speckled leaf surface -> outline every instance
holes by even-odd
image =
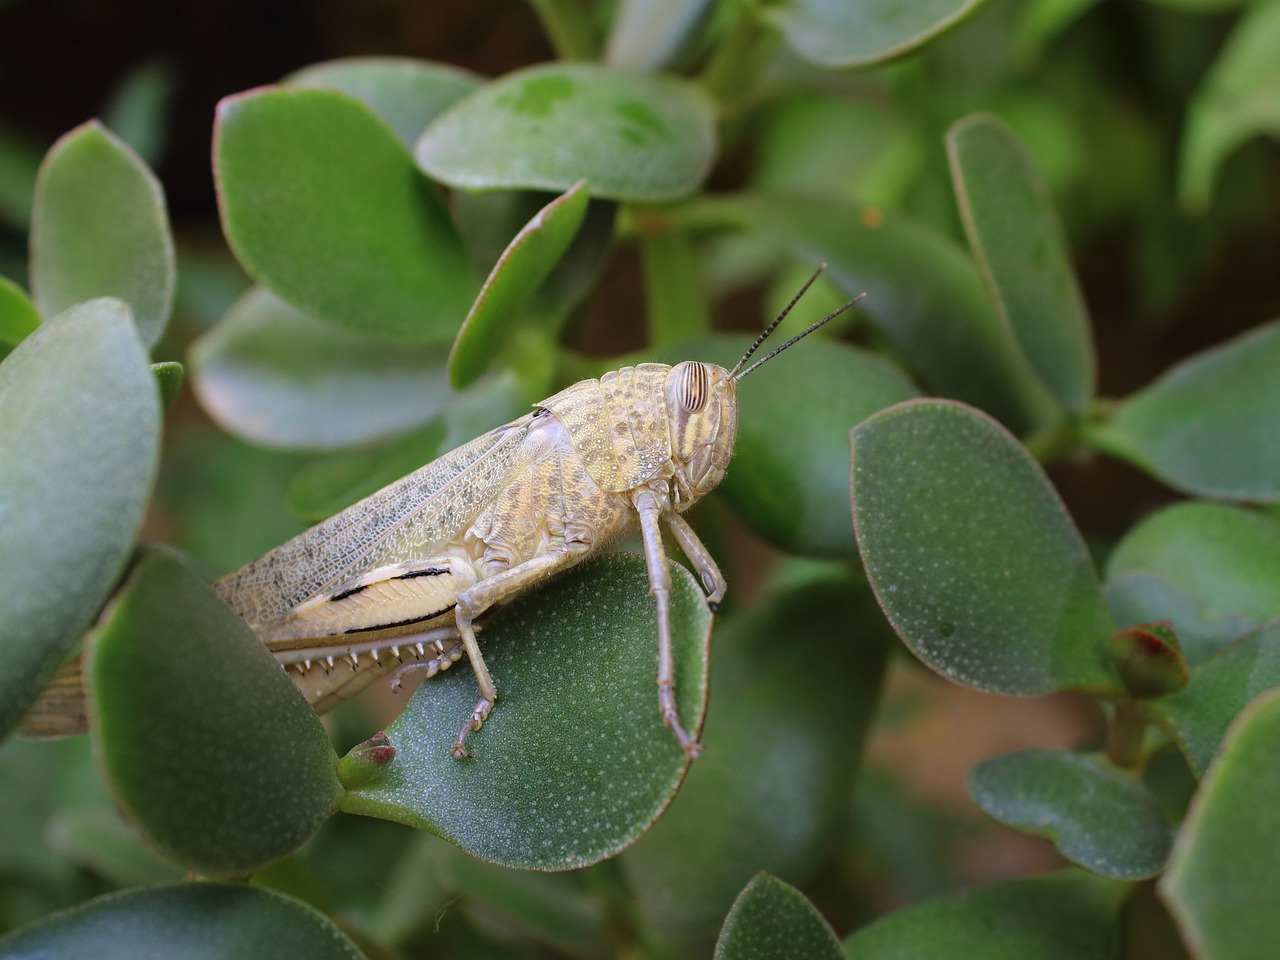
[[[844,960],[844,953],[834,933],[813,904],[799,890],[762,871],[745,887],[727,916],[714,952],[714,960],[779,960],[792,957],[810,960]]]
[[[1276,855],[1276,838],[1280,836],[1280,808],[1274,800],[1280,793],[1280,756],[1275,748],[1280,739],[1280,692],[1272,692],[1254,702],[1233,724],[1220,754],[1197,793],[1178,836],[1169,867],[1157,888],[1194,953],[1215,960],[1267,960],[1274,954],[1280,910],[1280,871]]]
[[[394,820],[437,833],[478,857],[508,866],[545,870],[570,870],[613,855],[642,833],[669,803],[684,776],[688,761],[659,716],[656,685],[656,609],[650,596],[643,557],[614,554],[552,579],[546,586],[512,601],[486,620],[480,643],[500,697],[483,729],[467,737],[471,760],[454,761],[449,750],[478,697],[475,679],[465,662],[424,683],[403,713],[385,731],[397,754],[382,778],[345,794],[340,805],[346,811]],[[686,729],[700,730],[705,707],[710,614],[690,572],[673,562],[672,630],[675,649],[677,703]]]
[[[974,960],[1029,960],[1102,960],[1118,956],[1120,944],[1120,911],[1131,885],[1081,871],[1067,871],[1003,883],[961,895],[934,899],[893,913],[858,930],[843,941],[850,960]]]
[[[779,24],[788,43],[805,59],[824,68],[868,67],[905,54],[961,22],[982,6],[982,0],[921,0],[908,4],[890,0],[861,0],[855,3],[844,0],[787,0],[767,8]]]
[[[1034,749],[996,757],[973,767],[965,782],[972,799],[997,821],[1019,830],[1049,837],[1066,859],[1100,875],[1126,880],[1137,880],[1157,875],[1165,864],[1172,840],[1170,827],[1153,794],[1136,776],[1115,766],[1101,755]]]
[[[522,313],[539,286],[565,254],[583,222],[590,198],[582,182],[542,208],[512,239],[493,267],[454,342],[449,358],[449,376],[452,386],[459,389],[477,380],[497,357],[522,319]]]
[[[224,233],[239,262],[256,281],[311,317],[361,332],[400,339],[437,340],[453,336],[479,286],[441,196],[422,177],[405,148],[388,125],[365,104],[341,91],[317,88],[264,88],[224,99],[218,106],[214,142],[214,169]]]
[[[312,64],[287,76],[283,82],[292,86],[330,88],[350,94],[365,103],[391,126],[407,149],[411,149],[430,121],[445,109],[477,87],[484,80],[480,76],[454,66],[404,57],[369,56],[343,58]]]
[[[80,305],[45,323],[0,363],[0,660],[0,736],[10,731],[95,618],[131,553],[151,491],[159,455],[160,415],[158,394],[146,354],[125,304],[106,297]]]
[[[114,893],[57,913],[0,940],[0,956],[30,960],[92,956],[97,960],[242,960],[246,957],[271,957],[275,960],[363,960],[363,955],[333,921],[299,900],[262,888],[211,883],[187,883]]]
[[[97,122],[89,122],[64,135],[48,152],[37,179],[31,227],[31,288],[34,302],[46,318],[87,300],[111,295],[129,303],[143,342],[152,347],[162,335],[172,306],[176,279],[175,253],[162,188],[154,175],[134,152]]]
[[[1280,444],[1275,443],[1276,425],[1280,420],[1280,341],[1280,323],[1272,322],[1177,364],[1149,386],[1120,402],[1111,419],[1090,431],[1089,439],[1103,450],[1130,461],[1176,489],[1197,496],[1265,503],[1280,501]]]
[[[1070,411],[1081,413],[1093,397],[1095,362],[1086,308],[1075,278],[1066,241],[1045,184],[1019,140],[1008,126],[990,114],[973,114],[955,123],[947,133],[947,151],[959,209],[969,242],[996,307],[1029,362],[1055,399]]]
[[[868,577],[883,609],[906,644],[934,670],[959,683],[994,692],[1031,694],[1066,688],[1117,689],[1119,681],[1105,656],[1106,640],[1114,630],[1092,563],[1079,533],[1042,470],[1014,438],[981,412],[948,401],[905,402],[876,415],[852,430],[852,488],[855,529]]]
[[[193,343],[189,354],[195,394],[208,414],[227,431],[259,445],[290,449],[334,449],[383,440],[419,427],[438,413],[450,397],[445,370],[446,352],[442,344],[406,344],[374,339],[354,331],[315,321],[259,286],[244,294],[214,328]]]
[[[290,853],[307,840],[332,811],[341,788],[333,769],[337,760],[321,722],[250,629],[172,554],[157,552],[146,555],[136,566],[89,641],[88,686],[94,747],[119,804],[158,850],[189,869],[208,875],[231,876],[245,874]]]
[[[584,179],[591,196],[625,201],[652,202],[675,199],[695,191],[708,173],[716,151],[715,117],[711,101],[697,86],[676,77],[615,71],[589,63],[553,63],[517,70],[484,86],[443,113],[427,129],[415,148],[416,161],[430,176],[458,189],[535,189],[562,192]]]

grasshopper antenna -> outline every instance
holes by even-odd
[[[791,338],[746,368],[741,370],[743,365],[785,318],[800,299],[827,266],[823,262],[801,289],[782,311],[764,330],[729,374],[730,379],[738,381],[755,369],[844,312],[865,297],[865,293],[860,294],[826,316],[811,325],[801,333]]]

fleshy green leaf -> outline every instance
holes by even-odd
[[[1130,626],[1162,619],[1171,622],[1176,630],[1181,648],[1188,663],[1194,665],[1207,659],[1256,627],[1254,622],[1242,616],[1232,615],[1214,619],[1204,615],[1197,600],[1190,595],[1174,588],[1160,575],[1136,572],[1108,578],[1104,586],[1104,593],[1117,625]]]
[[[172,360],[153,364],[151,369],[160,391],[162,407],[167,410],[176,398],[183,382],[185,371],[181,363]]]
[[[1081,871],[1069,871],[1003,883],[962,895],[935,899],[888,915],[845,938],[847,956],[856,960],[912,960],[924,957],[939,960],[1029,960],[1101,960],[1118,956],[1120,941],[1120,909],[1131,885]]]
[[[1119,768],[1100,755],[1034,749],[1000,756],[983,762],[971,770],[965,783],[973,800],[997,821],[1016,829],[1050,838],[1065,858],[1095,873],[1124,880],[1136,880],[1157,875],[1165,864],[1172,840],[1169,825],[1153,794],[1135,775]]]
[[[125,305],[118,300],[100,299],[75,307],[30,334],[0,365],[0,661],[0,736],[10,731],[95,618],[131,552],[155,476],[159,444],[159,401],[148,360]]]
[[[84,301],[103,296],[119,297],[129,303],[144,343],[152,347],[162,336],[172,307],[176,273],[175,256],[162,187],[142,160],[99,123],[89,122],[64,135],[48,152],[37,180],[31,228],[31,288],[34,302],[46,318]]]
[[[540,210],[511,241],[491,271],[455,340],[449,359],[449,375],[452,385],[459,389],[471,384],[485,372],[518,327],[522,314],[534,293],[567,251],[584,219],[589,198],[583,183],[579,183]]]
[[[762,868],[796,883],[806,882],[828,855],[848,804],[854,771],[850,758],[857,756],[877,700],[889,634],[866,588],[853,585],[847,573],[791,589],[717,626],[710,702],[714,704],[704,732],[704,753],[693,766],[674,804],[648,834],[620,857],[639,909],[653,933],[665,943],[679,942],[691,956],[714,934],[738,892]],[[839,695],[815,694],[814,677],[841,678]],[[787,655],[777,656],[780,638],[786,638]]]
[[[1149,386],[1121,402],[1110,421],[1091,429],[1089,439],[1102,449],[1136,464],[1171,486],[1194,495],[1257,502],[1280,502],[1280,444],[1275,443],[1276,425],[1280,420],[1280,378],[1274,374],[1280,367],[1280,323],[1273,322],[1179,363]]]
[[[353,331],[314,321],[263,288],[254,288],[243,296],[220,323],[193,344],[190,353],[194,390],[203,407],[224,429],[258,444],[285,448],[332,449],[383,439],[415,428],[435,416],[451,396],[446,380],[444,348],[437,344],[406,344],[375,340]]]
[[[39,326],[40,318],[38,313],[23,289],[7,277],[0,276],[0,345],[16,345]]]
[[[415,157],[424,171],[451,186],[471,190],[526,188],[563,192],[584,179],[592,196],[627,201],[652,202],[679,198],[697,189],[709,171],[716,150],[714,109],[700,88],[674,77],[621,72],[586,63],[554,63],[518,70],[486,85],[453,106],[432,123],[416,146]]]
[[[1175,504],[1152,515],[1133,528],[1111,554],[1107,567],[1108,582],[1133,574],[1156,575],[1177,592],[1193,598],[1206,621],[1242,625],[1235,635],[1280,616],[1280,521],[1260,512],[1225,505],[1190,502]]]
[[[428,124],[442,111],[476,88],[483,81],[480,76],[450,65],[401,57],[372,56],[344,58],[312,64],[287,76],[283,82],[293,86],[330,88],[342,91],[364,102],[393,128],[407,149],[411,149]]]
[[[844,960],[844,953],[834,933],[818,911],[797,889],[762,871],[743,890],[727,916],[714,955],[715,960],[772,960],[785,957],[802,957],[808,960]]]
[[[392,130],[364,104],[341,91],[313,88],[267,88],[224,99],[218,107],[213,157],[224,231],[235,254],[250,275],[281,298],[314,318],[374,335],[419,340],[451,338],[478,288],[452,221],[440,197],[422,177]]]
[[[1261,630],[1236,642],[1197,668],[1185,689],[1149,704],[1150,710],[1172,731],[1193,769],[1202,776],[1216,754],[1229,726],[1238,714],[1258,695],[1280,684],[1280,623],[1272,623]]]
[[[1280,695],[1277,691],[1255,701],[1234,724],[1217,759],[1193,801],[1159,890],[1194,954],[1219,960],[1266,960],[1274,954],[1276,916],[1280,913],[1280,893],[1275,838],[1280,835],[1280,808],[1274,800],[1280,793],[1280,757],[1275,748],[1280,739]]]
[[[1187,114],[1179,172],[1179,200],[1186,209],[1201,213],[1210,206],[1214,182],[1220,165],[1230,153],[1257,133],[1280,137],[1280,7],[1273,3],[1253,4],[1239,20],[1218,59],[1192,101]]]
[[[697,33],[698,29],[710,16],[715,6],[710,0],[623,0],[618,7],[607,42],[604,60],[611,68],[624,70],[653,71],[672,65]]]
[[[9,957],[93,957],[97,960],[238,960],[251,956],[290,960],[363,960],[363,955],[331,920],[299,901],[268,890],[247,886],[210,883],[190,883],[113,893],[51,916],[0,940],[0,954]]]
[[[929,0],[907,4],[891,0],[864,0],[855,4],[838,0],[787,0],[767,9],[780,26],[789,45],[806,60],[825,68],[868,67],[908,53],[965,20],[982,6],[983,0]]]
[[[990,114],[973,114],[954,124],[946,135],[951,174],[967,236],[995,304],[1029,362],[1055,399],[1070,411],[1081,413],[1092,398],[1095,368],[1087,313],[1071,266],[1070,255],[1047,188],[1013,131]]]
[[[138,563],[89,642],[88,684],[95,749],[121,806],[157,848],[179,863],[201,873],[224,876],[246,874],[297,849],[331,813],[341,789],[334,771],[336,759],[322,724],[250,629],[172,554],[151,553]]]
[[[865,567],[880,604],[906,644],[933,669],[956,682],[997,693],[1032,694],[1067,688],[1117,689],[1119,681],[1105,654],[1106,640],[1114,630],[1083,540],[1042,470],[1016,440],[980,412],[946,401],[911,401],[879,413],[852,430],[853,453],[852,488],[855,528]]]
[[[742,217],[745,225],[768,232],[804,262],[828,262],[827,276],[851,296],[868,294],[859,307],[902,355],[909,371],[934,390],[980,407],[1020,432],[1054,420],[1058,409],[996,316],[972,262],[956,244],[925,226],[875,209],[822,199],[787,196],[748,196],[718,203],[713,209]]]
[[[1145,699],[1170,694],[1186,686],[1189,679],[1189,672],[1175,631],[1170,623],[1166,621],[1138,625],[1116,632],[1109,641],[1110,651],[1123,684],[1133,698]]]
[[[484,728],[467,739],[473,760],[453,761],[449,751],[477,696],[475,679],[465,664],[427,682],[386,732],[398,755],[383,778],[343,795],[343,810],[399,821],[439,834],[480,858],[508,866],[547,870],[573,869],[612,855],[635,839],[666,808],[684,775],[688,761],[659,716],[655,683],[656,615],[642,557],[617,554],[555,578],[545,587],[511,601],[487,620],[480,643],[501,696]],[[706,700],[706,676],[710,615],[689,571],[673,562],[672,632],[675,649],[676,694],[682,721],[691,732],[700,729]]]

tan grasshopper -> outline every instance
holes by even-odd
[[[724,577],[682,513],[720,482],[732,456],[737,424],[737,381],[847,308],[853,300],[750,366],[743,367],[818,276],[816,272],[732,370],[691,360],[674,365],[644,363],[579,382],[536,404],[532,412],[465,444],[306,531],[214,584],[214,589],[257,633],[318,713],[329,709],[389,673],[395,686],[407,670],[434,674],[467,656],[478,682],[479,698],[452,746],[453,758],[467,758],[466,736],[483,725],[499,695],[477,643],[476,622],[488,609],[593,554],[639,525],[658,619],[658,699],[662,719],[689,757],[697,756],[699,744],[680,722],[675,701],[669,606],[671,586],[662,536],[665,524],[697,573],[713,611],[727,590]]]

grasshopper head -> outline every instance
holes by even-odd
[[[665,398],[672,442],[672,456],[676,471],[673,485],[676,510],[682,512],[721,481],[731,458],[736,434],[737,418],[736,384],[726,369],[714,364],[686,361],[672,367],[665,380]]]

